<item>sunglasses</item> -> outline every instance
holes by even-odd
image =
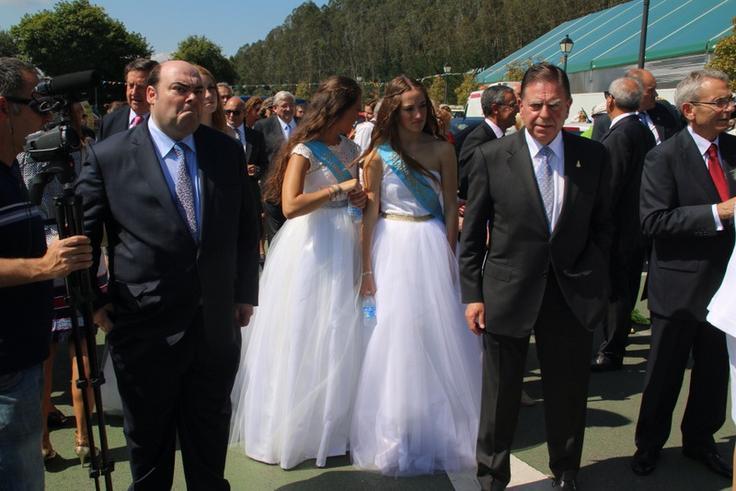
[[[52,105],[48,99],[42,98],[38,99],[34,98],[24,98],[7,95],[3,96],[7,101],[28,106],[30,109],[39,115],[44,115],[52,110]]]
[[[238,110],[224,110],[224,113],[227,115],[231,115],[240,116],[242,113],[242,111]]]

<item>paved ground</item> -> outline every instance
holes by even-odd
[[[643,330],[632,336],[624,371],[592,375],[590,390],[587,431],[579,483],[584,490],[678,491],[688,489],[707,491],[729,489],[729,483],[681,455],[679,428],[686,392],[681,393],[673,425],[673,433],[663,453],[660,465],[653,475],[641,479],[629,470],[629,458],[634,449],[633,437],[648,353],[649,331]],[[385,478],[373,473],[354,470],[345,458],[330,459],[327,468],[319,469],[309,462],[289,471],[251,461],[238,449],[232,449],[229,455],[226,474],[234,490],[330,491],[357,490],[412,490],[432,491],[446,490],[469,491],[477,488],[472,475],[440,475],[406,479]],[[543,403],[522,410],[515,446],[514,478],[511,489],[529,491],[551,488],[544,476],[548,471],[543,418]],[[52,431],[52,441],[60,456],[48,466],[46,477],[48,490],[74,490],[95,489],[73,453],[73,427]],[[116,469],[113,475],[114,489],[125,490],[131,481],[122,431],[122,421],[118,418],[109,418],[109,438]],[[53,400],[65,414],[71,414],[68,397],[61,391],[69,377],[69,365],[63,356],[57,362]],[[731,458],[736,430],[729,419],[717,436],[720,451],[727,459]],[[526,388],[532,396],[541,397],[541,385],[536,357],[530,353]],[[178,460],[174,489],[185,490],[181,464]],[[689,372],[682,387],[688,387]]]

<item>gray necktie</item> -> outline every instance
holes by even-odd
[[[541,162],[535,169],[535,175],[542,200],[544,205],[549,227],[552,231],[552,224],[554,201],[554,190],[553,173],[551,164],[551,160],[554,154],[548,146],[544,146],[537,155]]]
[[[193,184],[187,168],[186,159],[187,147],[186,143],[178,142],[174,146],[174,151],[177,157],[178,167],[175,181],[176,195],[182,210],[190,232],[196,242],[198,238],[198,228],[195,205]]]

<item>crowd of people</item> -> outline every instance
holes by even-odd
[[[39,78],[32,64],[0,57],[0,305],[10,318],[0,329],[0,479],[8,489],[43,489],[43,462],[57,456],[48,436],[48,422],[62,417],[49,398],[53,354],[68,335],[74,310],[65,305],[62,277],[87,268],[99,277],[93,286],[94,325],[105,332],[121,406],[132,477],[130,489],[171,489],[178,441],[188,489],[230,489],[223,472],[229,443],[253,459],[290,469],[309,459],[324,467],[329,457],[349,454],[354,466],[396,476],[475,470],[482,490],[504,490],[511,480],[510,457],[521,405],[534,404],[522,389],[531,334],[541,368],[551,486],[578,490],[590,372],[621,370],[645,262],[652,337],[631,469],[642,477],[654,471],[671,430],[673,413],[689,358],[694,359],[683,425],[683,455],[732,480],[732,465],[718,453],[713,435],[725,422],[729,361],[735,330],[728,294],[736,271],[733,218],[736,201],[736,138],[725,133],[735,105],[726,74],[709,68],[691,73],[677,86],[676,107],[657,99],[656,81],[649,71],[634,68],[612,82],[605,94],[607,116],[597,118],[591,140],[562,131],[573,99],[566,73],[548,62],[531,65],[519,84],[489,87],[480,97],[485,120],[472,131],[448,139],[448,110],[434,105],[422,84],[402,75],[388,82],[381,100],[366,100],[357,81],[337,75],[325,79],[300,113],[290,92],[243,100],[205,68],[180,61],[135,60],[125,68],[126,104],[111,110],[72,156],[78,176],[74,186],[83,203],[85,234],[61,239],[50,221],[59,183],[48,184],[40,205],[30,203],[27,190],[43,166],[23,150],[24,138],[52,118],[33,90]],[[83,462],[99,452],[88,440],[80,388],[71,387],[77,427],[74,451]],[[76,105],[71,125],[83,135],[83,114]],[[593,350],[595,330],[603,332],[604,342]]]

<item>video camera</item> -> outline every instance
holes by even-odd
[[[33,90],[40,112],[51,112],[55,114],[54,120],[46,124],[43,129],[27,136],[24,149],[33,160],[44,163],[42,169],[29,183],[29,192],[32,203],[40,204],[44,187],[53,177],[57,177],[62,184],[71,184],[76,178],[72,153],[80,149],[81,143],[79,135],[72,125],[71,116],[71,103],[83,100],[89,96],[89,91],[99,86],[101,82],[99,74],[95,69],[62,75],[41,81]]]

